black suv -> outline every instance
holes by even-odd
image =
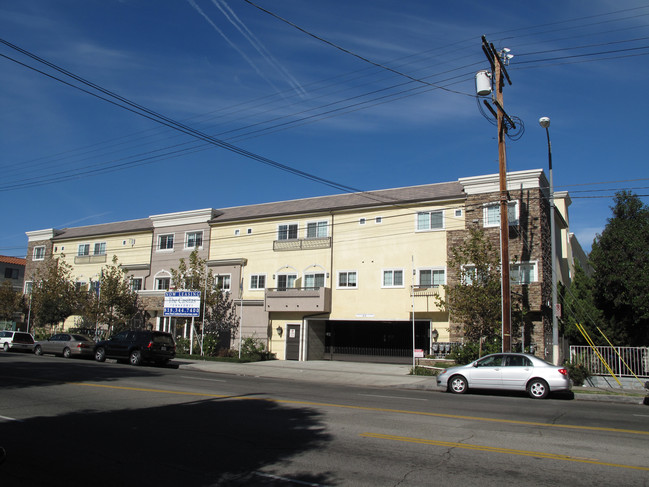
[[[161,365],[165,364],[175,357],[175,343],[172,335],[168,333],[159,331],[124,331],[113,336],[107,340],[99,341],[94,348],[95,361],[103,362],[107,358],[111,358],[119,360],[127,360],[133,365],[139,365],[145,361],[154,362]]]

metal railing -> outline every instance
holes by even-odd
[[[649,377],[649,347],[621,347],[597,346],[597,351],[604,359],[615,375],[623,377],[628,376]],[[570,346],[570,361],[584,364],[593,375],[610,375],[610,372],[592,348],[588,346]]]

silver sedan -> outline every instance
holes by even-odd
[[[34,352],[36,355],[49,354],[60,355],[66,358],[73,356],[84,356],[89,357],[93,356],[95,342],[87,336],[75,333],[60,333],[54,335],[47,340],[43,341],[38,341],[34,346]]]
[[[447,368],[437,376],[437,385],[445,388],[451,392],[459,394],[465,393],[469,388],[520,391],[527,391],[531,398],[541,399],[546,397],[550,392],[570,390],[571,384],[568,372],[566,368],[555,366],[535,356],[517,353],[500,353],[488,355],[466,365]]]

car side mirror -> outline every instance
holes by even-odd
[[[478,366],[478,362],[474,362],[473,364],[474,365],[472,366],[477,368]]]

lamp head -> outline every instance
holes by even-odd
[[[539,120],[539,122],[540,126],[547,129],[550,125],[550,118],[548,117],[541,117]]]

